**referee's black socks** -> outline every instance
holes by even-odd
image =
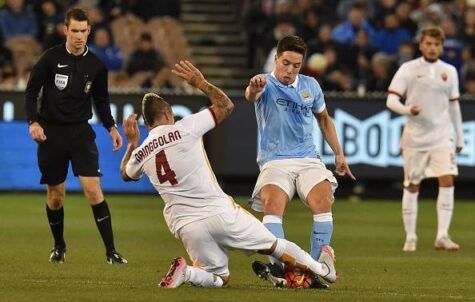
[[[111,220],[111,216],[107,202],[105,200],[97,204],[91,206],[92,208],[95,220],[100,233],[107,251],[108,252],[115,251],[113,235]]]
[[[63,235],[64,227],[64,211],[62,206],[59,210],[53,210],[48,207],[48,205],[46,205],[46,210],[49,223],[54,238],[55,244],[55,248],[62,249],[66,247]]]

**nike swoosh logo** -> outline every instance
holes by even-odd
[[[108,216],[104,216],[106,217],[99,218],[98,217],[97,222],[101,222],[106,219],[110,217]]]
[[[67,65],[62,65],[58,63],[57,67],[59,68],[63,68],[69,66]]]

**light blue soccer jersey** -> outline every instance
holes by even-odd
[[[318,156],[312,135],[315,125],[315,118],[312,112],[319,113],[325,109],[325,103],[323,93],[319,84],[314,78],[299,74],[293,84],[289,85],[282,84],[271,74],[266,74],[267,79],[267,83],[264,91],[260,98],[255,102],[255,108],[258,127],[258,149],[257,162],[261,168],[268,161],[280,159],[299,158],[317,158]]]

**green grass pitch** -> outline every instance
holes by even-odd
[[[250,266],[253,259],[266,259],[260,255],[248,257],[240,252],[230,252],[231,283],[228,288],[216,289],[195,288],[187,285],[175,290],[160,289],[156,286],[160,278],[168,269],[169,263],[175,256],[186,255],[180,242],[168,231],[162,215],[163,204],[158,196],[109,195],[108,200],[111,209],[117,249],[130,261],[126,266],[113,266],[106,264],[103,247],[93,219],[91,210],[81,195],[68,195],[65,205],[65,236],[68,247],[66,263],[54,266],[47,261],[53,244],[46,218],[44,196],[31,194],[0,194],[0,301],[217,301],[380,301],[444,301],[475,300],[475,239],[474,224],[475,202],[457,202],[451,232],[455,241],[461,244],[462,250],[458,252],[434,251],[433,244],[436,228],[435,201],[423,200],[419,203],[418,233],[419,237],[418,251],[412,254],[405,254],[401,251],[404,240],[399,201],[373,201],[353,203],[342,200],[336,202],[334,208],[335,229],[332,244],[336,252],[340,280],[328,291],[309,290],[275,289],[253,275]],[[287,237],[308,250],[311,216],[301,203],[293,201],[289,206],[284,225]],[[247,208],[244,198],[236,200]]]

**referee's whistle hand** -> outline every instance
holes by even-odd
[[[35,122],[29,126],[29,132],[32,139],[38,143],[44,142],[47,138],[42,127],[39,123]]]
[[[115,127],[111,129],[110,134],[112,140],[113,146],[113,151],[115,152],[119,150],[123,145],[123,143],[122,138],[117,129]]]

